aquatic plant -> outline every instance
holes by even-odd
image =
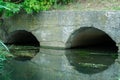
[[[9,55],[9,50],[1,40],[0,42],[0,74],[2,72],[4,65],[3,64],[6,59],[7,61],[6,56],[8,53]],[[5,49],[5,50],[4,51],[4,49]]]
[[[5,62],[8,58],[6,57],[9,56],[10,52],[9,54],[9,50],[5,44],[1,41],[0,42],[0,80],[10,80],[9,75],[9,74],[4,72]]]

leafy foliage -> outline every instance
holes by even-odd
[[[5,2],[2,0],[0,0],[0,10],[1,16],[4,12],[4,16],[8,17],[13,15],[14,14],[19,12],[21,8],[22,5],[21,4],[17,4],[9,2]]]
[[[41,11],[48,10],[54,5],[59,4],[66,4],[74,0],[0,0],[0,13],[3,14],[4,13],[5,18],[7,16],[8,17],[14,15],[16,13],[20,12],[21,9],[25,10],[28,14],[30,13],[37,12]]]
[[[54,1],[55,3],[55,0],[54,0],[25,0],[23,3],[23,10],[24,8],[27,13],[38,12],[43,10],[47,10],[50,9]]]

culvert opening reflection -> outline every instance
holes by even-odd
[[[31,60],[39,51],[40,44],[36,37],[30,32],[28,32],[24,30],[18,30],[16,31],[15,31],[11,33],[7,36],[7,39],[5,43],[10,46],[9,47],[9,48],[11,52],[15,57],[16,60],[24,61],[29,60]]]
[[[13,59],[20,61],[24,61],[31,60],[33,57],[37,55],[37,53],[39,53],[40,48],[39,47],[29,46],[17,46],[13,45],[10,49],[11,53],[16,57]]]
[[[107,69],[113,64],[114,64],[114,63],[118,56],[117,53],[112,53],[110,54],[106,52],[100,53],[102,52],[97,51],[93,52],[95,51],[91,51],[84,49],[73,49],[71,50],[67,50],[66,55],[69,62],[74,69],[81,73],[88,74],[93,74],[101,72]]]
[[[71,65],[75,67],[74,68],[78,71],[82,73],[91,74],[97,73],[105,70],[111,65],[114,63],[116,58],[117,58],[118,54],[117,51],[118,53],[118,47],[117,47],[115,42],[104,32],[95,28],[87,27],[83,27],[85,28],[81,28],[73,33],[70,37],[66,45],[70,48],[66,53],[66,55]]]

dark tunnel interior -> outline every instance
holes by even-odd
[[[30,32],[28,32],[24,30],[17,30],[13,32],[12,32],[8,35],[6,40],[5,43],[6,44],[12,45],[11,44],[25,46],[34,46],[39,47],[40,45],[40,44],[36,37]]]
[[[101,49],[112,50],[112,51],[117,52],[118,51],[118,47],[116,45],[115,41],[112,40],[110,36],[105,33],[105,32],[100,30],[96,28],[90,27],[83,27],[79,29],[73,33],[72,34],[69,39],[67,43],[71,45],[68,47],[72,49],[77,48],[97,48]]]

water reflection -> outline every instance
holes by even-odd
[[[10,45],[9,50],[10,48],[10,52],[14,55],[15,58],[13,59],[21,61],[31,60],[40,50],[40,48],[39,47],[29,46],[20,46]]]
[[[117,54],[118,53],[104,52],[96,51],[84,49],[71,49],[73,50],[68,50],[66,51],[66,55],[71,65],[74,66],[75,69],[81,73],[90,74],[97,73],[103,71],[109,67],[110,65],[114,63],[116,58],[118,57]]]
[[[106,53],[94,52],[86,50],[79,50],[81,49],[75,50],[63,50],[47,49],[41,48],[39,52],[32,58],[32,60],[23,61],[17,60],[10,60],[6,65],[6,70],[9,72],[11,72],[11,79],[14,80],[99,80],[116,80],[120,77],[119,73],[120,65],[117,61],[116,63],[117,55],[118,54],[114,54],[114,56],[111,52],[111,54]]]

